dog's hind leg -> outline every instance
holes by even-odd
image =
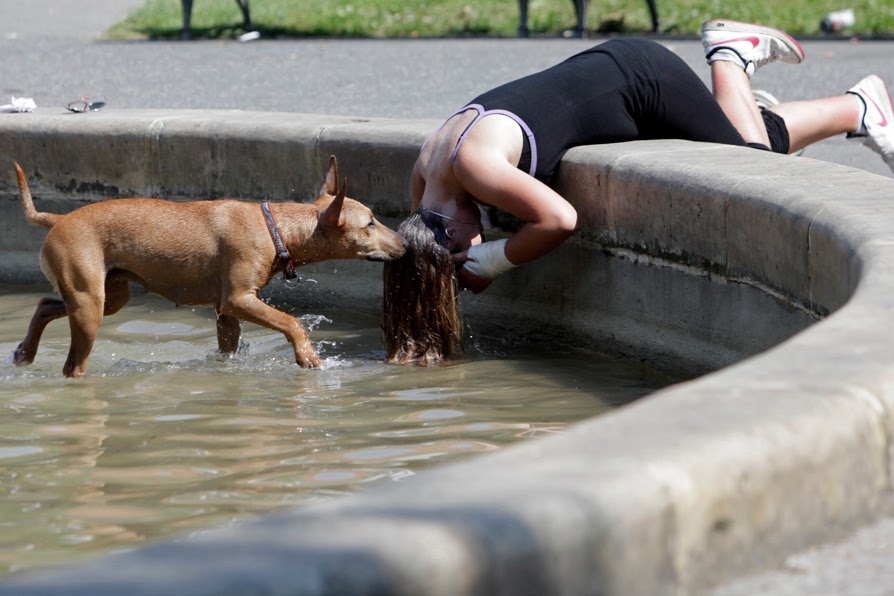
[[[26,336],[13,353],[13,361],[15,365],[20,366],[31,364],[34,360],[43,331],[50,322],[66,316],[67,312],[65,304],[61,299],[47,297],[40,300],[28,328]]]
[[[71,343],[69,353],[62,373],[67,377],[80,377],[87,373],[87,361],[95,340],[96,334],[103,317],[105,300],[98,292],[78,291],[65,294],[65,303],[68,310],[71,335]]]
[[[40,300],[28,328],[26,336],[13,353],[13,361],[15,365],[21,366],[30,364],[34,361],[42,334],[48,324],[53,321],[67,316],[68,311],[64,301],[57,298],[44,297]],[[130,299],[129,285],[127,281],[112,275],[106,280],[104,315],[113,314],[122,308]]]
[[[218,348],[221,353],[226,354],[234,354],[238,351],[241,332],[241,325],[239,320],[231,316],[218,313],[217,318],[217,330]]]

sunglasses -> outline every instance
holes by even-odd
[[[106,101],[104,97],[89,97],[83,98],[68,103],[67,108],[70,112],[81,113],[98,110],[102,108],[106,105]]]
[[[419,209],[421,210],[442,218],[448,220],[467,225],[472,226],[480,230],[483,230],[483,226],[478,223],[473,222],[459,219],[452,217],[439,213],[424,207]]]

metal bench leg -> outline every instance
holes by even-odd
[[[243,16],[244,24],[244,29],[250,29],[252,26],[252,24],[249,12],[249,7],[248,0],[235,0],[239,6]]]
[[[656,0],[647,0],[651,17],[652,25],[652,32],[656,34],[659,30],[660,24],[658,12],[656,4]]]
[[[587,16],[588,0],[573,0],[574,4],[577,21],[577,26],[575,30],[576,37],[583,37],[586,30]]]
[[[529,36],[529,32],[527,24],[528,20],[528,0],[518,0],[520,18],[518,32],[518,36],[525,38]]]

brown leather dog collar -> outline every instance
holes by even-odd
[[[289,252],[284,244],[269,206],[269,202],[261,202],[261,206],[267,226],[276,249],[278,259],[281,261],[283,268],[283,274],[285,278],[290,280],[297,277]]]

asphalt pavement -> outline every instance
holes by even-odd
[[[365,117],[442,119],[489,87],[544,68],[598,41],[556,38],[508,39],[425,39],[350,40],[326,39],[180,42],[122,42],[96,41],[103,32],[143,0],[31,0],[0,3],[0,104],[10,96],[34,98],[39,110],[63,110],[68,102],[84,96],[105,96],[108,110],[136,108],[221,109],[297,112]],[[742,579],[717,589],[713,596],[794,595],[877,596],[894,594],[894,520],[883,520],[835,543],[811,549],[780,561],[777,570]],[[775,64],[759,71],[752,82],[785,102],[841,93],[866,74],[875,73],[894,86],[894,42],[811,39],[803,42],[808,58],[802,65]],[[878,156],[850,140],[828,139],[808,148],[802,157],[839,163],[889,177],[894,175]],[[680,54],[708,84],[708,72],[698,40],[654,37]],[[2,118],[28,116],[0,114]],[[569,6],[569,26],[574,20]],[[234,23],[239,14],[234,4]]]
[[[40,110],[61,110],[71,100],[84,96],[104,95],[110,108],[235,109],[396,118],[443,118],[489,87],[541,69],[595,43],[601,39],[405,39],[359,40],[325,39],[180,42],[93,42],[104,30],[142,2],[135,0],[30,0],[26,3],[0,2],[0,100],[10,95],[34,98]],[[894,42],[805,40],[807,59],[801,65],[775,64],[758,71],[752,83],[785,101],[840,94],[870,72],[894,84]],[[809,148],[803,156],[840,163],[890,177],[894,175],[878,156],[854,142],[835,137]],[[661,39],[692,66],[707,84],[710,75],[697,39]],[[233,21],[239,22],[239,11],[233,2]]]

